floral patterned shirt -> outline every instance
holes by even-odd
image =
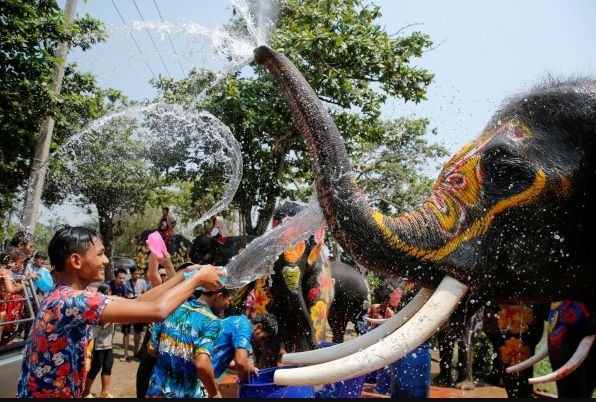
[[[155,324],[148,347],[155,350],[159,353],[150,379],[147,397],[201,398],[201,384],[193,359],[200,354],[212,355],[214,344],[220,332],[221,322],[204,302],[193,300],[184,303],[169,316],[165,321]]]
[[[64,285],[56,285],[44,297],[27,341],[19,383],[17,397],[21,398],[64,397],[81,397],[88,371],[86,357],[92,338],[92,325],[98,325],[104,308],[110,301],[106,296],[89,287],[84,290],[76,290]]]
[[[212,365],[214,370],[215,378],[219,378],[226,370],[231,362],[234,358],[236,348],[241,348],[249,350],[251,341],[253,328],[251,323],[245,315],[233,316],[227,318],[222,321],[221,331],[219,336],[216,341],[213,353]]]

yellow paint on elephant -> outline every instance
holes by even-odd
[[[282,270],[283,275],[286,283],[289,289],[294,292],[298,289],[299,284],[301,275],[300,268],[296,267],[285,266]]]
[[[514,338],[513,337],[507,340],[506,339],[504,346],[501,347],[501,361],[505,367],[509,367],[520,363],[530,358],[531,356],[531,351],[529,346],[524,345],[520,339]]]
[[[318,343],[322,341],[323,332],[327,318],[328,307],[327,303],[322,300],[316,302],[310,310],[311,314],[311,319],[315,333],[315,337]]]
[[[284,252],[284,259],[290,264],[295,264],[304,254],[306,247],[306,246],[305,242],[300,242],[294,247],[289,248],[288,250]]]
[[[558,322],[559,310],[562,304],[562,302],[553,302],[555,303],[551,303],[551,305],[550,309],[551,313],[554,312],[554,314],[550,320],[549,318],[549,323],[548,332],[551,333],[555,330],[556,327]]]
[[[423,261],[440,261],[454,251],[462,244],[482,235],[487,231],[495,216],[511,208],[523,206],[530,203],[542,193],[546,185],[546,173],[539,171],[531,187],[525,191],[513,197],[501,201],[491,208],[485,216],[472,223],[464,232],[441,247],[437,249],[426,250],[415,247],[402,242],[400,238],[394,234],[386,224],[384,215],[378,212],[373,212],[373,217],[386,240],[390,243],[393,248],[405,252],[408,256],[417,258]]]
[[[266,291],[267,287],[267,282],[268,278],[266,277],[258,279],[254,287],[255,295],[254,307],[256,315],[268,314],[268,305],[270,304],[270,300],[268,296]]]

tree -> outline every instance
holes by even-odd
[[[287,55],[302,72],[322,101],[327,104],[344,138],[350,155],[363,155],[372,147],[388,141],[422,141],[418,146],[411,145],[410,149],[421,153],[393,164],[394,172],[411,161],[410,172],[426,159],[441,156],[439,148],[425,150],[420,129],[427,129],[423,121],[406,127],[418,127],[417,135],[404,135],[380,119],[380,106],[390,97],[417,102],[423,100],[426,88],[434,76],[427,71],[411,66],[409,60],[422,54],[433,45],[426,35],[416,32],[406,36],[388,35],[376,21],[381,15],[379,8],[360,0],[278,0],[280,12],[269,41],[272,46]],[[308,199],[312,178],[309,157],[303,140],[271,75],[261,67],[254,66],[255,76],[249,77],[232,74],[215,86],[206,101],[197,107],[205,108],[224,122],[231,130],[241,146],[244,163],[243,179],[232,204],[242,213],[246,233],[260,235],[266,230],[278,198]],[[208,83],[213,74],[203,71],[194,71],[181,81],[158,80],[156,85],[164,102],[190,102]],[[213,183],[219,183],[216,169],[204,169],[195,175],[194,198],[200,199],[217,190]],[[412,177],[405,171],[400,174],[386,175],[384,179],[400,179],[406,182],[385,182],[387,187],[420,187],[425,183],[418,174],[410,184],[404,184]],[[367,181],[387,165],[379,163],[375,166],[366,166]],[[234,29],[243,28],[241,18],[230,23]],[[257,222],[252,221],[255,209],[258,213]]]
[[[100,22],[87,16],[77,20],[67,29],[62,11],[55,0],[5,0],[0,3],[0,129],[0,178],[0,216],[4,217],[25,182],[28,178],[40,123],[45,115],[56,115],[63,99],[53,95],[51,81],[55,61],[54,56],[56,44],[62,41],[70,42],[71,47],[78,47],[85,50],[97,42],[105,40],[105,33]]]
[[[125,117],[115,117],[99,128],[82,132],[65,144],[50,160],[51,172],[48,176],[43,197],[50,203],[57,203],[74,195],[79,206],[86,207],[93,205],[97,208],[99,219],[99,228],[108,257],[112,255],[112,242],[114,238],[115,219],[119,215],[126,215],[142,211],[145,207],[150,190],[157,185],[150,165],[145,157],[146,153],[145,141],[139,133],[136,120]],[[111,280],[113,270],[107,269],[106,278]]]

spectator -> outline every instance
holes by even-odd
[[[82,396],[94,398],[95,397],[91,392],[92,386],[97,375],[101,370],[101,377],[102,387],[98,398],[113,398],[109,391],[112,369],[114,360],[113,353],[113,340],[115,329],[114,323],[104,323],[106,324],[93,326],[93,355],[90,368],[85,385],[85,389]],[[110,287],[106,282],[99,286],[97,291],[105,295],[111,295],[111,291]]]
[[[16,281],[22,281],[23,263],[25,256],[22,250],[13,246],[8,246],[0,255],[0,276],[2,279],[0,282],[0,297],[4,302],[0,303],[0,314],[3,318],[3,322],[17,321],[21,319],[24,306],[24,301],[15,301],[23,298],[23,284]],[[17,331],[17,323],[3,325],[0,340],[0,346],[8,345],[15,338]]]
[[[210,236],[216,240],[223,245],[225,241],[228,236],[228,232],[225,228],[223,217],[216,215],[211,216],[212,224],[210,232]]]
[[[249,293],[246,300],[245,304],[246,308],[245,311],[245,315],[248,319],[252,319],[257,316],[256,315],[256,309],[254,305],[255,303],[255,291],[253,288]]]
[[[212,291],[224,285],[219,277],[227,274],[216,267],[198,265],[187,268],[187,272],[198,271],[184,281],[184,273],[179,273],[167,282],[133,300],[104,295],[89,287],[91,283],[104,281],[105,269],[109,262],[102,242],[96,230],[84,227],[60,226],[49,243],[48,254],[55,270],[60,273],[60,281],[44,299],[34,325],[26,344],[17,397],[81,397],[87,376],[86,358],[91,337],[91,326],[110,323],[163,321],[178,308],[199,285]]]
[[[206,291],[197,291],[195,300],[188,300],[169,317],[163,322],[157,323],[153,329],[153,334],[148,346],[148,353],[157,358],[146,397],[173,397],[184,398],[221,397],[217,387],[211,362],[211,358],[215,342],[220,332],[221,322],[217,316],[228,307],[233,296],[232,291],[224,288],[214,292]],[[206,390],[206,396],[202,390]]]
[[[390,292],[377,292],[380,303],[374,304],[370,307],[368,314],[368,318],[379,319],[387,319],[392,317],[396,314],[393,311],[390,306]],[[369,329],[375,329],[379,324],[369,323]]]
[[[24,275],[34,278],[34,279],[41,275],[43,270],[47,271],[45,265],[47,257],[46,252],[39,252],[35,253],[33,263],[24,268]],[[32,292],[37,293],[38,300],[41,300],[45,293],[40,290],[34,281],[31,281],[26,284],[30,284]],[[20,324],[23,328],[23,338],[26,339],[31,329],[32,321],[30,321]],[[25,313],[29,311],[29,309],[25,307],[23,313],[23,318],[30,318],[28,314]],[[31,303],[33,310],[34,314],[37,314],[37,307],[36,303]]]
[[[265,314],[257,316],[250,320],[244,315],[232,316],[227,318],[222,321],[220,334],[217,339],[215,344],[212,363],[214,371],[215,378],[218,378],[225,373],[228,368],[235,370],[241,382],[245,383],[249,383],[249,375],[252,371],[258,377],[258,370],[249,364],[249,350],[251,345],[260,345],[269,338],[277,335],[278,329],[277,318],[272,314]]]
[[[160,234],[161,234],[169,251],[171,245],[171,241],[174,227],[175,227],[177,222],[175,217],[169,213],[169,207],[162,207],[162,216],[158,223],[158,230]]]
[[[126,298],[128,293],[128,288],[126,284],[126,276],[127,272],[125,268],[118,268],[115,273],[115,278],[109,281],[108,284],[110,287],[111,295],[119,297]]]
[[[36,244],[34,236],[30,233],[22,231],[18,231],[13,237],[11,241],[11,245],[18,248],[24,252],[25,258],[22,265],[24,270],[31,271],[33,263],[30,261]],[[17,333],[21,335],[25,340],[28,332],[27,324],[32,325],[29,321],[28,323],[20,323],[17,327]],[[22,319],[27,319],[31,317],[29,308],[23,302],[23,310],[21,316]],[[24,282],[25,285],[29,285],[29,282]],[[32,277],[36,279],[36,275]]]
[[[141,341],[141,337],[144,329],[145,323],[138,323],[130,324],[122,324],[123,342],[123,355],[120,359],[121,362],[130,361],[128,354],[129,342],[131,326],[134,328],[134,351],[133,355],[138,358],[138,356]],[[140,278],[141,274],[139,267],[131,267],[130,270],[131,277],[127,283],[127,292],[126,297],[129,299],[135,299],[149,290],[147,282],[144,279]]]

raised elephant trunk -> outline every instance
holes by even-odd
[[[318,97],[294,65],[283,55],[266,46],[255,49],[255,58],[258,63],[267,67],[275,77],[307,142],[311,152],[312,163],[320,204],[325,218],[334,237],[348,253],[360,263],[378,272],[399,276],[429,285],[429,272],[418,274],[421,258],[431,241],[437,239],[436,225],[431,225],[431,217],[427,210],[421,209],[405,217],[395,219],[386,217],[375,211],[369,206],[355,182],[346,148],[336,125]]]

